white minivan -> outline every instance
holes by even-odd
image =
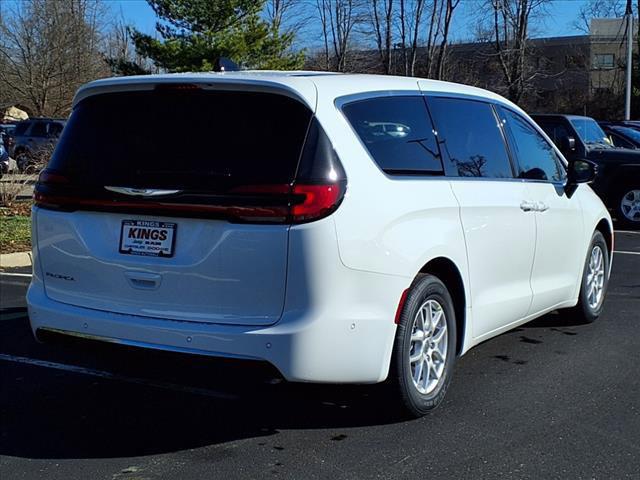
[[[236,72],[114,78],[90,83],[77,92],[71,116],[53,156],[35,187],[33,217],[34,272],[27,299],[32,330],[39,339],[53,333],[185,353],[258,360],[273,364],[286,380],[301,382],[372,383],[386,381],[397,390],[398,403],[415,416],[437,407],[447,389],[456,359],[478,343],[557,309],[591,322],[601,314],[611,266],[614,230],[606,208],[586,183],[594,177],[594,166],[586,161],[567,162],[546,135],[520,108],[494,93],[462,85],[411,78],[307,72]]]

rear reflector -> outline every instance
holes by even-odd
[[[405,289],[401,295],[399,303],[397,309],[395,317],[395,324],[399,324],[400,322],[401,315],[404,308],[409,291],[409,289]]]

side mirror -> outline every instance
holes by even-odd
[[[568,136],[566,136],[561,139],[561,149],[563,153],[570,153],[575,151],[576,147],[576,142],[574,137]]]
[[[568,169],[567,182],[565,188],[566,195],[570,198],[576,190],[579,184],[584,183],[589,183],[595,179],[597,172],[597,167],[595,163],[587,160],[573,160],[569,162]]]

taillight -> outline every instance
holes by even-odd
[[[295,175],[290,183],[272,183],[236,185],[230,187],[220,186],[209,191],[181,190],[179,185],[170,187],[179,193],[158,197],[129,195],[108,190],[101,185],[89,185],[76,178],[70,179],[58,171],[49,168],[42,171],[34,190],[34,204],[41,207],[69,211],[78,210],[117,211],[140,214],[225,219],[231,222],[244,223],[297,224],[318,220],[331,214],[339,207],[345,195],[347,183],[346,174],[329,139],[315,117],[310,124]],[[160,84],[156,89],[191,89],[193,85],[171,84]],[[141,189],[154,187],[154,185],[144,185]],[[133,188],[137,185],[118,185]]]
[[[293,200],[300,199],[298,203],[292,204],[291,213],[293,223],[299,223],[311,221],[321,218],[330,214],[338,207],[343,196],[343,186],[339,183],[334,184],[316,185],[295,184],[293,188]]]
[[[291,223],[304,223],[322,218],[333,212],[339,205],[344,195],[345,182],[321,184],[305,184],[299,183],[292,185],[281,184],[265,185],[249,185],[233,188],[230,193],[250,196],[261,196],[263,201],[270,199],[284,201],[287,206],[285,212],[279,207],[275,206],[268,209],[257,207],[244,209],[238,217],[242,219],[258,221],[261,217],[275,218],[279,212]]]
[[[36,183],[40,185],[49,184],[55,184],[59,185],[64,184],[69,184],[69,179],[65,176],[56,172],[51,170],[45,169],[40,174]]]
[[[69,199],[60,194],[60,187],[68,186],[70,182],[66,176],[52,170],[46,169],[39,174],[38,180],[35,186],[33,195],[34,205],[39,206],[53,208],[58,208],[69,202]]]
[[[310,123],[292,191],[294,203],[292,204],[291,215],[292,223],[302,223],[320,219],[329,215],[337,209],[345,195],[347,183],[346,174],[329,138],[315,116]]]

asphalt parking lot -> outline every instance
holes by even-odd
[[[552,314],[478,346],[458,362],[452,386],[442,407],[427,418],[409,421],[398,418],[380,387],[351,387],[296,385],[279,382],[271,370],[258,365],[177,356],[99,344],[45,345],[36,343],[29,332],[23,297],[29,278],[18,270],[0,276],[0,479],[108,479],[293,478],[297,479],[422,478],[640,479],[640,231],[617,234],[614,265],[604,316],[593,325],[574,325]]]

